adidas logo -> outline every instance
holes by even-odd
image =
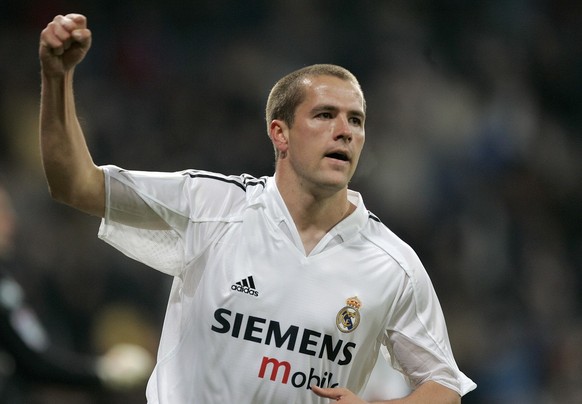
[[[254,284],[253,276],[251,275],[232,285],[231,290],[237,291],[243,293],[253,296],[258,297],[259,293],[256,289],[255,282]]]

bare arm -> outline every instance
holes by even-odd
[[[83,211],[100,217],[104,216],[105,196],[104,182],[102,170],[94,164],[86,143],[83,132],[77,118],[73,90],[73,78],[75,66],[83,60],[91,45],[91,32],[87,29],[86,18],[78,14],[69,14],[65,16],[58,16],[41,32],[39,51],[42,84],[40,116],[40,140],[43,165],[52,198]]]
[[[406,403],[414,404],[461,404],[461,398],[458,393],[435,382],[430,381],[423,384],[409,395],[401,399],[387,401],[386,403],[401,404],[408,404]]]
[[[430,381],[423,384],[409,395],[401,399],[374,402],[369,404],[461,404],[461,399],[458,393],[435,382]],[[316,386],[312,386],[313,392],[319,396],[329,398],[343,404],[368,404],[364,401],[348,390],[343,388],[320,388]]]

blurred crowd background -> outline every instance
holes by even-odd
[[[367,144],[351,188],[361,192],[368,208],[418,252],[439,294],[459,367],[478,383],[478,389],[466,396],[463,403],[582,403],[582,46],[582,3],[559,0],[411,0],[407,1],[375,0],[234,0],[150,1],[84,0],[0,1],[0,183],[11,193],[17,218],[15,273],[54,341],[70,350],[96,354],[119,342],[132,342],[155,352],[171,279],[132,261],[96,239],[99,221],[51,201],[41,169],[38,142],[39,67],[37,53],[39,33],[56,14],[85,13],[94,36],[92,51],[76,72],[77,109],[97,164],[113,163],[125,168],[163,171],[198,168],[232,174],[270,175],[273,171],[273,151],[266,134],[263,110],[271,85],[284,74],[311,63],[335,63],[349,68],[359,78],[368,102]],[[49,386],[30,386],[30,403],[60,402],[85,403],[143,402],[143,386],[136,392],[91,393],[78,389]]]

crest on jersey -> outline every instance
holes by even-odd
[[[358,297],[354,296],[346,299],[346,306],[340,309],[336,317],[336,324],[339,330],[344,333],[349,333],[355,330],[358,326],[360,322],[360,314],[359,309],[361,308],[362,304]]]

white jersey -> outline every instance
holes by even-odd
[[[349,199],[358,207],[352,214],[333,228],[307,257],[297,231],[272,177],[230,176],[192,170],[175,173],[149,173],[124,170],[106,165],[106,216],[100,228],[100,237],[127,255],[174,277],[162,333],[156,366],[149,381],[146,395],[150,403],[180,404],[185,403],[328,403],[311,392],[309,386],[345,387],[358,394],[364,389],[383,343],[393,364],[407,376],[413,387],[432,379],[464,395],[476,385],[459,370],[453,358],[441,309],[427,274],[414,252],[367,211],[358,192],[349,191]]]

